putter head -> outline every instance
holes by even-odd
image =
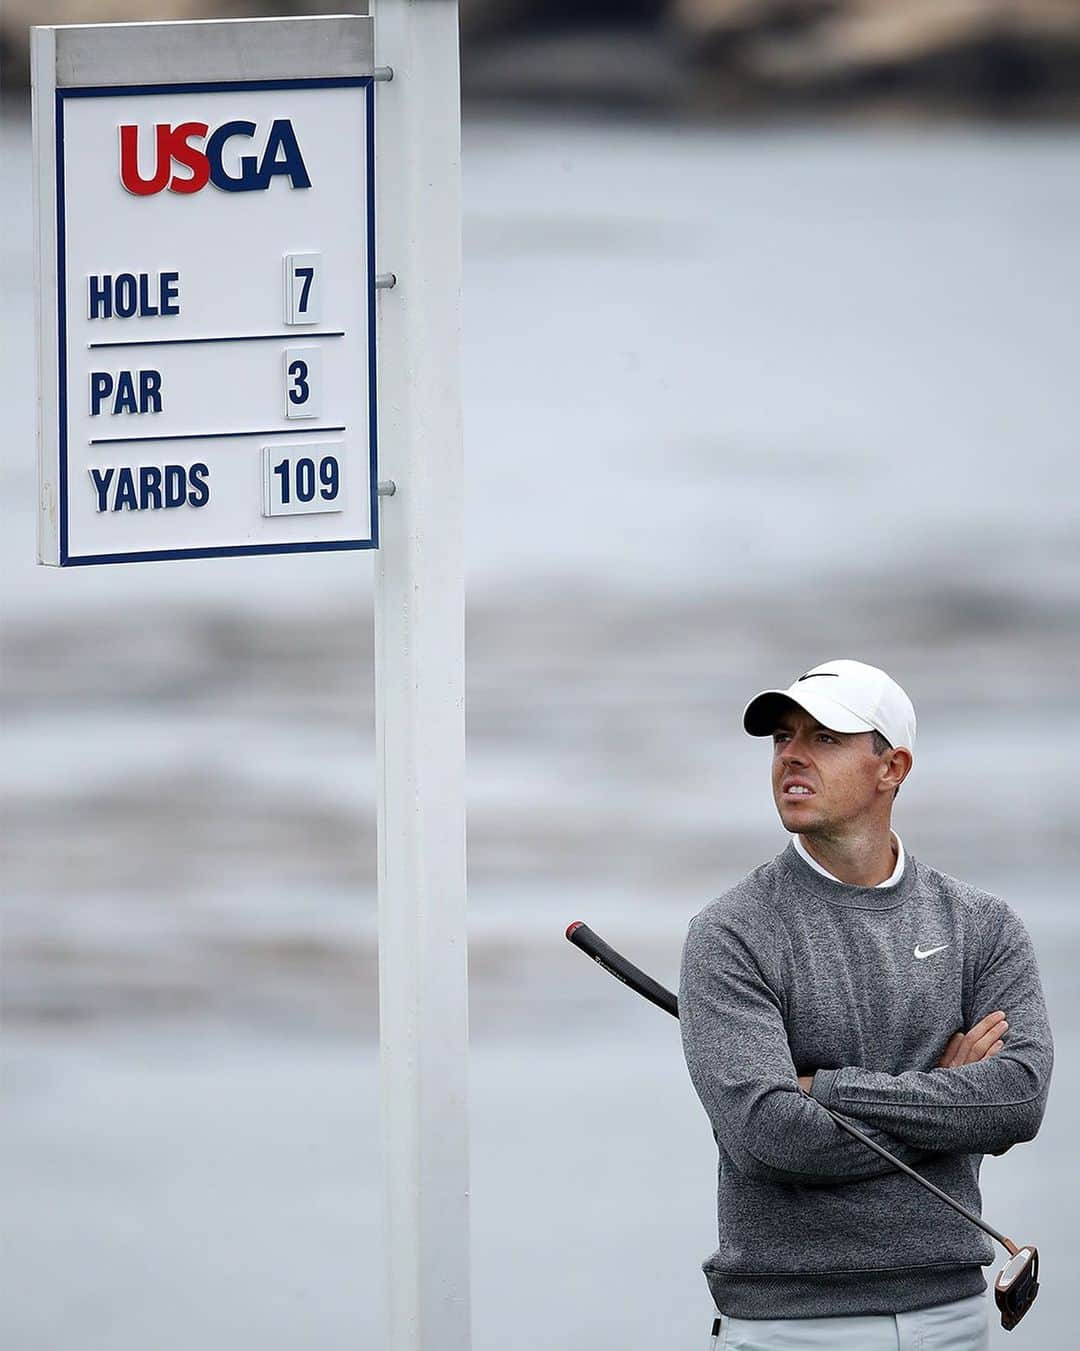
[[[995,1279],[994,1290],[995,1301],[1001,1313],[1002,1327],[1010,1331],[1020,1320],[1034,1301],[1038,1290],[1038,1275],[1039,1265],[1037,1248],[1029,1245],[1021,1248],[1010,1259]]]

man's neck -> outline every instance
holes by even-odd
[[[878,829],[842,839],[817,835],[799,835],[801,842],[811,856],[840,881],[857,886],[876,886],[890,878],[897,865],[898,850],[890,828],[886,825],[883,835]]]

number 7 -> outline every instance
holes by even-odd
[[[284,254],[284,322],[288,325],[309,325],[321,322],[322,254],[318,252],[303,252]]]

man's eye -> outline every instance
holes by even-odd
[[[819,734],[819,739],[824,739],[830,741],[835,741],[835,738],[832,737],[825,733]]]

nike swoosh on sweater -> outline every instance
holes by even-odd
[[[838,1126],[820,1105],[836,1110],[969,1209],[981,1213],[978,1171],[983,1153],[999,1154],[1036,1135],[1045,1111],[1053,1063],[1053,1043],[1034,949],[1022,920],[1003,900],[925,865],[908,853],[903,875],[894,888],[854,887],[823,876],[807,865],[791,845],[693,917],[683,949],[679,995],[681,1035],[690,1078],[709,1117],[718,1149],[718,1248],[702,1265],[718,1310],[749,1319],[899,1312],[947,1302],[987,1290],[982,1270],[996,1258],[990,1238]],[[1002,1050],[988,1060],[948,1070],[935,1067],[950,1036],[1002,1007],[1010,1023]],[[916,960],[913,950],[928,934],[949,945],[931,961]],[[802,1093],[796,1077],[815,1070],[811,1094]]]

